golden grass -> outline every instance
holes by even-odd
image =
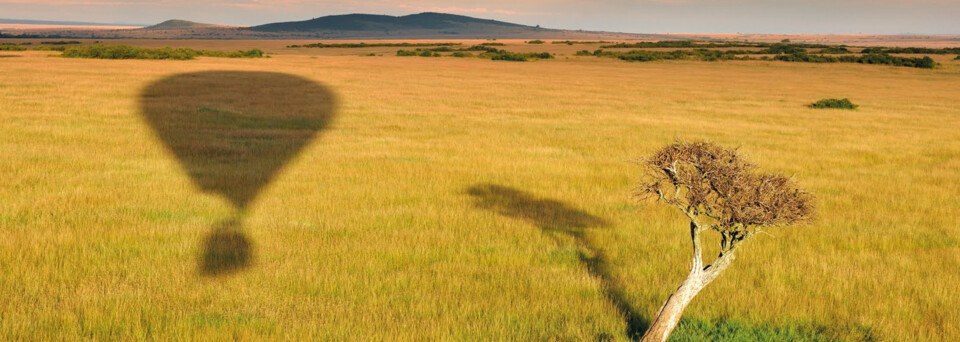
[[[939,56],[943,68],[928,70],[865,65],[761,62],[676,62],[630,63],[587,56],[519,63],[447,58],[277,55],[270,59],[165,61],[59,59],[28,50],[0,60],[0,199],[0,339],[403,339],[624,339],[628,324],[609,295],[612,285],[625,304],[649,318],[685,275],[690,253],[685,221],[669,207],[630,200],[640,170],[630,162],[677,138],[704,139],[740,147],[765,170],[791,174],[819,198],[820,218],[813,225],[776,230],[749,243],[729,271],[693,300],[686,316],[788,325],[798,322],[838,327],[859,326],[886,340],[960,340],[960,182],[960,66]],[[330,89],[338,99],[337,114],[320,136],[289,161],[248,207],[243,226],[254,251],[251,266],[226,276],[203,276],[200,267],[204,236],[234,213],[229,200],[200,191],[139,112],[140,94],[148,85],[171,75],[211,70],[267,71],[301,76]],[[584,239],[544,231],[538,224],[546,214],[531,216],[485,204],[470,189],[496,187],[532,200],[515,206],[554,208],[559,223],[591,216],[605,225],[580,225]],[[826,97],[847,97],[861,106],[857,111],[812,110],[805,105]],[[602,251],[606,275],[583,262],[583,254]]]

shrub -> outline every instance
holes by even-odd
[[[550,43],[553,44],[564,44],[568,45],[581,44],[607,44],[611,42],[605,41],[577,41],[565,40],[563,41],[554,41]]]
[[[592,54],[596,56],[615,57],[627,61],[633,61],[646,62],[660,60],[670,60],[691,59],[705,61],[738,60],[747,60],[752,59],[748,56],[737,56],[737,54],[726,51],[702,49],[689,49],[685,50],[663,51],[633,50],[626,52],[612,52],[600,50],[596,51]]]
[[[777,60],[791,62],[833,63],[843,62],[844,63],[877,64],[921,68],[934,68],[937,64],[933,59],[928,56],[922,58],[902,57],[898,57],[885,54],[875,53],[858,56],[839,56],[839,57],[820,55],[810,55],[803,52],[785,55],[779,55],[773,58]]]
[[[779,44],[774,44],[767,48],[756,52],[758,54],[787,54],[804,53],[806,50],[802,48],[795,45],[785,44],[777,43]]]
[[[358,43],[352,43],[330,44],[318,43],[302,45],[288,45],[287,48],[355,48],[378,47],[419,47],[442,46],[457,46],[462,44],[460,43],[406,43],[408,42],[400,43],[367,43],[362,42]]]
[[[822,54],[843,54],[852,53],[850,50],[845,47],[841,46],[833,46],[835,47],[830,47],[821,49],[820,52]]]
[[[162,59],[183,60],[193,59],[198,56],[237,58],[257,58],[264,57],[263,51],[259,49],[241,50],[229,52],[225,51],[205,50],[197,50],[186,48],[171,48],[167,47],[155,49],[140,48],[122,45],[93,45],[89,46],[81,46],[65,48],[62,57],[73,58],[123,59],[149,59],[158,60]]]
[[[4,43],[0,44],[0,51],[22,51],[27,50],[27,48],[23,46],[10,43]]]
[[[521,54],[519,54],[504,51],[500,53],[491,54],[488,56],[492,60],[515,61],[526,61],[529,59]]]
[[[484,46],[505,46],[505,44],[503,43],[485,42],[487,43],[482,43],[479,45]]]
[[[402,50],[402,49],[397,51],[396,56],[414,56],[418,55],[418,52],[417,51],[409,50]]]
[[[960,48],[930,48],[908,47],[874,47],[872,48],[866,48],[861,51],[861,53],[868,54],[876,53],[878,54],[882,53],[889,54],[960,54]]]
[[[259,49],[252,49],[250,50],[239,50],[230,52],[211,50],[201,50],[197,51],[199,56],[214,57],[237,58],[257,58],[264,57],[264,52]]]
[[[959,55],[953,60],[960,60],[960,55]]]
[[[482,51],[486,52],[495,53],[499,51],[498,49],[491,47],[480,45],[476,45],[466,48],[461,48],[462,51]]]
[[[928,56],[925,56],[921,58],[901,57],[897,57],[886,54],[866,54],[855,60],[856,63],[867,64],[884,64],[898,66],[922,68],[934,68],[937,64],[933,59]]]
[[[620,43],[609,45],[603,45],[602,48],[704,48],[709,47],[713,48],[720,47],[766,47],[770,44],[758,43],[734,42],[704,42],[687,40],[685,41],[667,41],[649,42],[627,43]]]
[[[81,44],[81,42],[79,41],[42,41],[41,44],[50,45],[74,45]]]
[[[822,99],[810,105],[810,107],[815,108],[826,108],[849,109],[855,109],[860,106],[853,104],[848,98],[840,99],[830,98],[832,99]]]
[[[546,43],[542,40],[530,40],[532,41],[527,41],[524,43],[529,44],[542,44]]]
[[[61,45],[58,45],[54,46],[37,46],[30,49],[30,50],[37,51],[66,51],[64,50],[68,47],[67,46]]]
[[[485,52],[479,56],[483,58],[488,58],[492,60],[513,61],[526,61],[530,59],[551,59],[555,57],[548,52],[536,53],[517,53],[504,50],[500,50],[496,52]]]
[[[455,57],[461,58],[468,57],[473,57],[474,55],[470,53],[466,52],[461,52],[457,51],[459,52],[455,52],[450,56]]]

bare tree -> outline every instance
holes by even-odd
[[[653,199],[676,207],[690,219],[690,232],[693,245],[692,265],[688,276],[662,306],[641,341],[665,341],[678,323],[685,308],[701,290],[720,275],[734,260],[736,250],[747,240],[768,227],[783,226],[810,219],[814,212],[812,195],[798,188],[790,178],[781,175],[757,173],[755,166],[741,157],[738,151],[707,142],[684,142],[680,141],[665,147],[642,162],[646,177],[637,194],[642,199]],[[701,235],[709,231],[720,233],[720,253],[712,263],[705,266],[702,257]]]

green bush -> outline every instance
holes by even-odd
[[[457,46],[462,44],[460,43],[406,43],[408,42],[400,43],[367,43],[362,42],[358,43],[353,43],[331,44],[317,43],[301,45],[288,45],[287,48],[356,48],[379,47],[420,47],[443,46]]]
[[[259,49],[245,50],[247,51],[241,50],[233,51],[229,52],[212,50],[199,50],[198,53],[199,56],[213,57],[238,58],[257,58],[264,57],[263,51]]]
[[[482,43],[479,45],[484,46],[505,46],[505,44],[504,43],[500,43],[486,42],[487,43]]]
[[[581,44],[608,44],[611,42],[605,41],[577,41],[565,40],[563,41],[554,41],[550,43],[553,44],[564,44],[568,45]]]
[[[875,47],[871,48],[866,48],[861,51],[861,53],[868,54],[943,54],[960,54],[960,48],[930,48],[908,47]]]
[[[833,46],[835,47],[830,47],[821,49],[820,52],[822,54],[843,54],[851,53],[853,52],[843,46]]]
[[[849,109],[855,109],[860,106],[853,104],[848,98],[840,99],[830,98],[832,99],[822,99],[810,105],[810,107],[815,108],[826,108]]]
[[[61,45],[57,45],[55,46],[37,46],[30,48],[30,50],[37,51],[66,51],[64,50],[68,47],[67,46]]]
[[[960,55],[959,55],[953,60],[960,60]]]
[[[0,43],[0,51],[23,51],[28,49],[24,46],[11,43]]]
[[[867,64],[884,64],[898,66],[922,68],[934,68],[937,64],[933,59],[927,56],[921,58],[901,57],[897,57],[886,54],[868,54],[856,59],[856,63]]]
[[[602,48],[707,48],[730,47],[767,47],[771,44],[759,43],[733,42],[705,42],[689,40],[684,41],[668,41],[648,42],[626,43],[620,43],[609,45],[603,45]]]
[[[146,59],[159,60],[163,59],[180,60],[189,60],[199,56],[234,58],[257,58],[264,57],[263,51],[259,49],[241,50],[229,52],[225,51],[205,50],[197,50],[186,48],[173,48],[167,47],[155,49],[141,48],[122,45],[93,45],[89,46],[81,46],[65,48],[62,57],[73,58],[123,59]]]
[[[469,57],[473,57],[474,55],[470,53],[466,52],[459,52],[459,51],[452,54],[450,55],[453,57],[462,58]]]
[[[791,62],[833,63],[850,63],[891,65],[896,66],[922,68],[934,68],[937,64],[933,59],[927,56],[921,58],[905,57],[898,57],[885,54],[880,54],[876,53],[859,56],[839,56],[839,57],[820,55],[811,55],[804,53],[793,53],[795,54],[781,55],[774,57],[775,60]]]
[[[796,45],[788,44],[776,43],[767,48],[756,52],[758,54],[788,54],[803,53],[807,51],[805,49]]]
[[[462,48],[459,50],[464,51],[481,51],[485,52],[494,53],[498,52],[499,50],[495,48],[481,45],[476,45],[466,48]]]
[[[518,53],[502,50],[500,50],[495,53],[484,53],[479,56],[493,60],[510,61],[526,61],[532,59],[552,59],[554,56],[547,52],[539,53]]]
[[[532,41],[527,41],[524,43],[529,44],[542,44],[546,43],[542,40],[530,40]]]
[[[747,60],[752,59],[748,56],[739,56],[728,51],[701,49],[688,49],[686,50],[662,51],[638,50],[633,50],[626,52],[614,52],[599,50],[594,51],[593,55],[597,56],[612,57],[627,61],[632,61],[645,62],[661,60],[676,60],[689,59],[705,61],[738,60]]]
[[[79,41],[42,41],[41,44],[50,45],[77,45],[82,43]]]

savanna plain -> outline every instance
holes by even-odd
[[[729,270],[693,300],[672,340],[960,340],[960,60],[932,55],[940,65],[932,69],[841,63],[825,64],[766,61],[662,61],[639,63],[573,54],[580,46],[507,42],[506,49],[555,52],[557,58],[520,62],[465,58],[397,57],[395,48],[333,49],[285,48],[294,42],[222,41],[126,41],[139,46],[174,45],[216,49],[264,48],[271,58],[237,59],[202,57],[187,61],[67,59],[49,51],[0,51],[0,340],[194,340],[323,339],[346,340],[627,340],[639,333],[686,274],[690,255],[688,221],[673,208],[633,197],[641,172],[636,160],[677,139],[704,140],[737,147],[764,171],[786,173],[817,197],[818,217],[811,223],[768,231],[749,242]],[[205,93],[218,101],[173,103],[207,113],[325,108],[325,122],[292,153],[256,157],[245,166],[278,169],[241,195],[211,193],[145,112],[156,92]],[[224,272],[205,272],[204,243],[218,226],[236,216],[250,255],[246,265]],[[833,97],[848,98],[860,106],[857,110],[811,109],[810,102]],[[258,95],[217,90],[247,82],[270,90]],[[201,79],[171,84],[180,74]]]

